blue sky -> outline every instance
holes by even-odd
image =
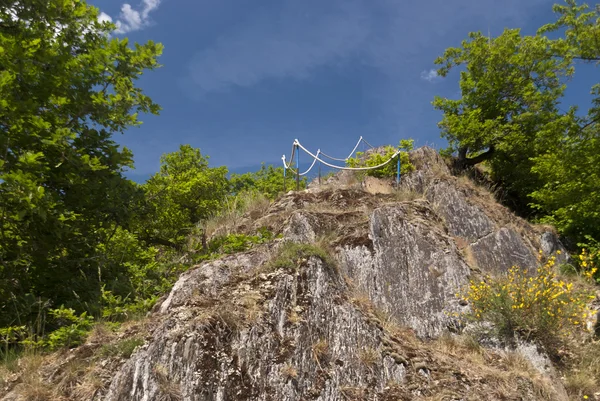
[[[434,59],[448,47],[458,46],[471,30],[497,35],[506,27],[521,27],[526,34],[534,33],[539,26],[554,19],[551,9],[554,0],[420,0],[416,1],[364,0],[145,0],[127,4],[119,0],[91,1],[108,18],[119,25],[118,33],[138,42],[151,40],[163,43],[165,48],[160,61],[163,67],[142,77],[140,85],[163,109],[160,116],[142,116],[143,126],[131,129],[117,140],[134,151],[136,166],[132,177],[144,177],[158,170],[160,154],[176,150],[181,143],[188,143],[210,156],[212,165],[224,165],[239,171],[262,162],[280,163],[282,154],[288,153],[295,138],[314,150],[318,148],[331,155],[346,156],[361,135],[374,145],[396,143],[402,138],[413,138],[418,146],[426,144],[443,147],[436,124],[441,115],[430,106],[434,96],[458,97],[457,73],[441,80],[432,73]],[[581,93],[588,93],[590,85],[581,85]]]

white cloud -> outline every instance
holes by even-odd
[[[114,22],[117,27],[115,31],[116,34],[122,34],[134,31],[140,30],[150,25],[150,21],[149,14],[158,8],[161,0],[142,0],[142,1],[139,7],[135,10],[129,3],[124,3],[121,8],[121,12],[117,20]],[[99,21],[102,22],[108,21],[112,22],[114,19],[104,12],[100,12]]]
[[[101,12],[98,18],[98,19],[101,23],[106,22],[112,22],[112,18],[111,16],[103,12]]]
[[[437,82],[443,77],[440,77],[435,69],[429,69],[431,70],[426,70],[422,71],[420,75],[421,79],[425,80],[432,83]]]

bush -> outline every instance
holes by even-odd
[[[269,262],[268,266],[275,269],[283,268],[286,269],[296,269],[303,259],[308,259],[312,256],[319,258],[326,265],[330,267],[336,267],[335,263],[328,251],[319,246],[311,244],[306,244],[290,242],[285,242],[282,246],[277,256]]]
[[[144,344],[144,339],[137,337],[123,339],[115,343],[106,344],[102,346],[99,352],[101,356],[108,357],[112,357],[129,358],[137,347]]]
[[[407,152],[413,149],[414,140],[401,140],[397,149],[392,146],[385,146],[383,154],[376,152],[371,153],[366,156],[364,152],[357,152],[356,157],[347,159],[346,163],[348,167],[356,168],[359,167],[373,167],[381,164],[389,160],[400,149],[406,150],[400,153],[401,169],[401,174],[405,174],[409,172],[414,171],[415,167],[409,160],[409,156]],[[387,178],[396,177],[397,173],[397,161],[393,160],[381,168],[364,171],[364,174],[380,178]]]
[[[50,310],[50,314],[56,324],[61,326],[49,334],[47,339],[44,343],[45,347],[54,350],[64,347],[73,347],[82,343],[91,329],[93,321],[93,317],[89,316],[84,312],[78,316],[73,309],[62,307]]]
[[[265,228],[261,228],[257,234],[258,235],[233,234],[218,236],[211,240],[208,245],[208,252],[211,254],[231,254],[248,250],[256,244],[263,244],[275,238],[272,232]]]
[[[535,275],[529,275],[527,269],[512,267],[505,276],[494,278],[487,276],[480,282],[471,281],[469,286],[461,297],[471,304],[472,310],[465,318],[479,321],[487,321],[492,323],[500,336],[511,343],[516,337],[537,342],[545,347],[547,351],[553,350],[574,330],[585,330],[586,319],[591,312],[586,304],[592,295],[574,288],[573,284],[559,280],[553,271],[555,261],[553,256],[547,263],[537,269]]]
[[[600,272],[598,268],[600,264],[600,243],[589,236],[586,236],[587,242],[578,244],[581,248],[581,252],[576,260],[579,272],[586,280],[600,284]]]

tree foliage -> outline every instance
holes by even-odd
[[[158,113],[159,107],[134,84],[143,71],[155,69],[163,46],[151,42],[131,47],[126,39],[108,37],[114,25],[98,22],[98,11],[80,1],[59,0],[9,1],[0,7],[0,325],[9,324],[17,320],[26,321],[38,312],[31,310],[33,304],[70,305],[78,309],[98,298],[101,269],[98,246],[109,241],[116,228],[127,223],[130,216],[129,203],[139,193],[134,184],[122,177],[123,169],[132,166],[132,154],[128,149],[119,147],[111,136],[139,123],[138,112]],[[102,272],[107,279],[116,272]]]
[[[400,173],[405,174],[414,170],[414,165],[410,162],[408,152],[413,150],[414,140],[410,139],[402,139],[397,148],[389,145],[384,147],[382,151],[375,150],[370,152],[357,152],[355,157],[347,159],[346,163],[348,167],[356,168],[373,167],[389,162],[383,166],[375,169],[364,170],[364,174],[380,178],[385,178],[396,177],[397,173],[397,157],[390,161],[399,150],[404,150],[399,153],[400,163]]]
[[[179,151],[166,154],[161,157],[161,164],[160,171],[151,177],[143,186],[145,197],[145,207],[139,227],[141,238],[150,243],[174,246],[182,243],[193,228],[199,223],[218,212],[225,196],[228,192],[227,167],[212,168],[208,166],[208,157],[201,154],[200,149],[193,148],[189,145],[181,145]]]
[[[577,106],[572,107],[567,118],[557,119],[560,125],[559,134],[547,142],[547,150],[531,156],[534,163],[532,171],[543,180],[543,184],[530,194],[534,206],[544,214],[544,221],[556,225],[561,232],[578,241],[585,242],[594,242],[600,238],[600,83],[596,83],[591,87],[592,103],[587,113],[574,113],[578,110]],[[559,17],[555,23],[545,25],[540,29],[539,34],[564,29],[564,37],[559,38],[551,43],[551,49],[557,56],[573,64],[577,63],[600,64],[600,7],[591,12],[586,5],[578,6],[574,0],[568,0],[566,5],[555,5],[554,10]]]
[[[291,169],[287,172],[287,176],[285,180],[285,189],[284,186],[284,174],[283,167],[275,167],[272,165],[266,165],[263,163],[258,171],[241,174],[231,174],[230,181],[232,194],[237,194],[246,191],[257,191],[272,199],[276,198],[279,194],[296,188],[296,178],[294,173]],[[307,181],[306,177],[301,177],[300,182],[300,188],[303,189],[307,187]]]
[[[590,91],[594,97],[588,113],[583,115],[576,105],[564,111],[563,98],[568,81],[575,75],[578,62],[598,62],[600,57],[599,9],[589,12],[586,5],[578,6],[574,0],[568,0],[566,4],[553,6],[558,18],[556,22],[543,26],[535,36],[525,36],[515,29],[508,29],[495,39],[473,32],[460,48],[450,48],[435,62],[440,66],[438,73],[445,77],[452,68],[461,67],[460,78],[461,98],[457,100],[437,97],[432,104],[444,114],[439,125],[450,146],[448,152],[457,154],[459,164],[464,166],[485,162],[490,166],[491,178],[502,184],[518,211],[536,214],[545,220],[556,224],[562,233],[580,241],[586,233],[597,237],[600,233],[600,144],[598,127],[600,99],[600,86],[595,82]],[[544,33],[564,29],[564,35],[553,40]]]

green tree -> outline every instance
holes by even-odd
[[[596,83],[591,87],[592,104],[587,113],[575,115],[576,107],[571,110],[572,118],[560,128],[561,136],[548,141],[546,152],[533,157],[534,166],[533,170],[543,181],[543,185],[531,194],[533,205],[546,216],[543,220],[556,225],[561,232],[578,241],[595,243],[600,237],[600,85]],[[558,57],[570,62],[575,66],[579,63],[598,64],[600,60],[600,7],[590,12],[587,5],[578,6],[574,0],[568,0],[566,5],[555,5],[554,10],[558,17],[557,22],[541,27],[539,34],[564,29],[564,36],[551,42],[551,50]]]
[[[276,167],[262,163],[261,167],[258,171],[241,174],[231,174],[230,181],[231,191],[234,195],[246,191],[257,191],[265,195],[270,199],[274,199],[282,192],[284,192],[284,174],[283,167]],[[285,181],[286,191],[296,189],[296,178],[294,173],[290,170]],[[307,177],[301,177],[300,182],[300,188],[303,189],[307,187]]]
[[[551,40],[542,36],[521,36],[519,29],[507,29],[498,38],[488,38],[479,33],[471,33],[468,40],[464,41],[461,48],[450,48],[435,62],[441,66],[437,73],[445,77],[453,67],[464,67],[460,74],[461,98],[456,100],[436,97],[432,105],[444,113],[440,125],[442,137],[448,140],[451,152],[457,153],[459,165],[472,165],[485,161],[489,162],[494,180],[501,182],[506,190],[516,195],[523,208],[527,202],[526,195],[539,185],[538,178],[530,173],[532,165],[530,159],[545,143],[544,136],[557,127],[556,120],[560,118],[558,105],[565,88],[564,80],[572,74],[569,61],[555,57],[550,47]]]
[[[181,145],[179,151],[165,154],[161,157],[161,164],[160,171],[151,177],[143,186],[146,196],[146,206],[141,219],[138,230],[142,239],[151,244],[165,245],[172,247],[179,247],[194,227],[219,211],[223,201],[228,192],[227,167],[212,168],[208,166],[208,157],[201,154],[200,149],[193,148],[189,145]]]
[[[102,272],[97,246],[108,242],[118,226],[127,226],[130,216],[129,203],[139,192],[135,185],[122,176],[123,169],[132,166],[132,153],[112,140],[112,136],[140,123],[138,113],[158,113],[159,107],[136,86],[135,82],[145,70],[157,68],[162,46],[151,42],[131,47],[127,40],[109,36],[115,25],[98,22],[98,10],[79,0],[41,0],[25,1],[7,0],[0,8],[0,326],[30,321],[39,310],[30,310],[36,305],[72,306],[79,310],[90,308],[100,297],[100,275],[107,279],[118,272]]]
[[[443,135],[450,143],[449,152],[458,154],[458,162],[464,166],[485,162],[489,165],[492,177],[510,194],[516,208],[522,212],[534,213],[544,221],[554,223],[561,232],[576,241],[582,241],[586,235],[600,236],[600,134],[598,126],[600,119],[600,84],[594,82],[591,88],[592,104],[587,113],[582,113],[578,104],[564,111],[560,108],[567,82],[574,76],[580,63],[598,63],[600,59],[600,12],[598,8],[590,12],[587,5],[578,6],[574,0],[567,0],[565,5],[554,5],[558,17],[556,22],[543,26],[535,36],[522,36],[518,30],[506,30],[498,38],[488,38],[478,33],[471,33],[468,40],[463,42],[462,47],[449,49],[435,62],[441,66],[437,73],[445,77],[452,68],[460,66],[465,69],[460,73],[461,99],[454,100],[437,97],[432,104],[445,114],[440,124]],[[545,33],[558,30],[562,34],[556,39],[548,38]]]

